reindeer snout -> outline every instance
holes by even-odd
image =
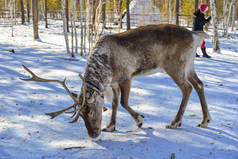
[[[89,137],[94,138],[98,137],[101,133],[101,130],[93,130],[92,132],[88,132]]]

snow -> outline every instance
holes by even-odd
[[[220,39],[221,47],[221,53],[211,53],[212,47],[211,39],[207,41],[208,52],[213,59],[195,58],[196,71],[205,85],[206,98],[213,121],[207,128],[200,128],[195,126],[200,122],[202,115],[199,100],[195,92],[192,92],[183,120],[182,128],[173,130],[164,128],[174,117],[177,111],[181,98],[180,90],[172,80],[166,74],[160,73],[134,79],[129,102],[132,108],[145,116],[142,129],[138,129],[131,116],[120,106],[118,110],[117,125],[117,131],[112,133],[103,132],[97,139],[92,139],[87,136],[87,131],[81,118],[77,124],[70,124],[70,115],[64,114],[52,120],[45,113],[56,111],[71,105],[72,101],[60,85],[55,84],[20,81],[19,78],[26,78],[28,75],[21,65],[24,64],[40,76],[47,78],[63,80],[66,76],[66,83],[70,89],[79,94],[81,83],[78,73],[83,74],[87,56],[82,58],[78,55],[76,59],[70,59],[66,53],[62,29],[62,24],[50,22],[49,29],[44,29],[43,24],[39,25],[41,40],[33,41],[32,25],[20,25],[14,26],[14,37],[11,37],[11,28],[7,25],[0,25],[0,122],[0,159],[72,159],[76,158],[85,159],[150,159],[154,158],[165,159],[171,158],[171,154],[175,154],[175,159],[238,159],[238,45],[238,35],[233,39]],[[103,127],[110,121],[111,107],[106,101],[105,105],[109,110],[103,113]],[[8,49],[14,49],[16,53],[8,53]]]

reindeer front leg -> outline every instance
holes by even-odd
[[[182,92],[182,96],[183,95],[181,103],[178,111],[176,117],[175,115],[175,119],[171,122],[171,124],[166,126],[166,128],[169,128],[174,129],[180,127],[181,127],[182,123],[182,118],[186,108],[188,101],[190,95],[192,90],[192,86],[187,82],[182,83],[184,84],[179,85],[180,88]]]
[[[118,84],[114,85],[112,87],[113,94],[112,109],[112,113],[110,122],[107,126],[107,127],[103,129],[103,131],[110,132],[115,131],[116,127],[116,119],[118,104],[120,92],[120,88]]]
[[[132,81],[128,79],[128,80],[123,81],[125,82],[120,83],[121,93],[121,104],[123,107],[124,108],[129,112],[134,119],[136,123],[136,124],[139,128],[142,127],[143,121],[144,116],[143,118],[143,116],[137,113],[131,108],[129,107],[128,102],[130,90],[131,82]]]

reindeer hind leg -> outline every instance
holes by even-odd
[[[189,78],[189,80],[195,89],[199,97],[202,109],[203,117],[202,121],[198,125],[199,127],[203,127],[203,128],[207,127],[207,126],[211,121],[211,117],[209,113],[205,97],[204,90],[204,86],[201,80],[200,80],[195,72],[193,72]]]
[[[142,127],[143,121],[144,116],[139,114],[136,112],[130,107],[129,108],[128,102],[130,90],[131,80],[125,80],[124,82],[120,83],[121,93],[121,104],[123,107],[124,108],[127,110],[134,119],[136,123],[136,124],[139,128]]]

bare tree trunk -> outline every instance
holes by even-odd
[[[83,33],[85,33],[83,34],[84,38],[83,38],[83,49],[84,49],[84,52],[86,54],[86,40],[87,40],[87,23],[86,23],[86,17],[87,17],[87,14],[85,10],[85,14],[84,17],[85,17],[84,25],[83,25]],[[86,10],[86,9],[85,9]]]
[[[172,0],[169,0],[168,3],[168,22],[169,24],[172,23]]]
[[[74,50],[74,38],[75,40],[75,53],[79,52],[77,50],[78,45],[77,44],[77,35],[75,23],[75,14],[76,14],[75,10],[76,0],[72,0],[74,1],[71,1],[71,27],[72,43],[72,47],[71,56],[74,57],[75,57]]]
[[[93,11],[92,15],[93,13],[92,18],[92,25],[94,26],[95,25],[96,11],[97,3],[96,5],[96,0],[93,0],[92,3],[92,11]]]
[[[27,21],[29,24],[30,20],[30,0],[27,0]]]
[[[102,10],[103,6],[104,0],[99,0],[98,4],[97,5],[95,17],[94,36],[95,42],[100,38],[103,32],[104,27],[100,27],[100,25],[103,14]]]
[[[194,5],[195,8],[195,12],[198,8],[199,0],[195,0],[195,7]]]
[[[228,36],[228,30],[229,18],[230,8],[231,0],[228,0],[225,8],[224,16],[223,29],[224,29],[223,36],[226,37]]]
[[[18,1],[14,0],[13,5],[13,9],[14,13],[13,11],[14,19],[14,23],[16,26],[17,22],[16,15],[16,10],[17,2]]]
[[[21,10],[21,14],[22,24],[26,23],[25,22],[25,20],[24,9],[23,0],[20,0]]]
[[[75,22],[76,14],[76,0],[72,1],[74,2],[73,5],[73,22],[75,37],[75,52],[77,55],[78,51],[78,40],[77,36],[78,38],[77,30]]]
[[[227,9],[227,1],[229,0],[223,0],[223,17],[225,18],[226,13]],[[224,24],[225,19],[223,22],[223,26]]]
[[[112,14],[118,13],[116,2],[118,0],[113,0],[113,11],[114,13]]]
[[[38,28],[38,0],[32,0],[32,15],[33,27],[34,37],[35,41],[37,39],[39,39]]]
[[[5,9],[7,9],[9,5],[9,1],[7,0],[5,0]]]
[[[91,45],[92,29],[93,29],[92,24],[92,17],[91,12],[92,14],[92,7],[93,9],[91,2],[90,4],[90,0],[86,0],[87,4],[86,2],[87,6],[86,4],[86,30],[87,34],[88,46],[89,52],[88,50],[89,54],[91,50]]]
[[[87,9],[88,4],[87,6],[87,0],[86,1],[85,5],[86,3],[85,7],[84,16],[84,24],[83,27],[84,25],[83,30],[84,35],[83,33],[84,39],[83,44],[84,42],[84,48],[83,46],[84,50],[84,53],[86,53],[86,47],[87,33],[87,24],[88,20],[87,15],[88,17],[87,13],[88,7]]]
[[[231,30],[234,31],[234,27],[236,18],[236,2],[238,1],[234,0],[232,2],[232,11],[233,9],[232,18],[232,23]]]
[[[65,40],[67,53],[70,53],[69,47],[69,43],[67,29],[66,21],[65,8],[65,0],[62,0],[62,4],[61,2],[62,7],[62,11],[63,25],[63,29]]]
[[[210,5],[209,0],[206,0],[206,4],[208,5],[208,12],[207,10],[206,15],[207,17],[210,12]],[[208,31],[210,23],[211,22],[209,22],[205,24],[204,29],[206,31]]]
[[[45,24],[45,28],[48,28],[48,19],[47,15],[48,13],[47,0],[44,0],[44,12]]]
[[[210,5],[209,0],[206,0],[206,4],[208,5],[208,11],[206,12],[206,16],[208,16],[210,12]]]
[[[228,16],[227,17],[225,30],[224,35],[227,39],[228,38],[228,34],[230,19],[231,15],[232,5],[231,3],[233,2],[229,1],[229,6],[228,4],[229,8],[228,6],[229,10],[228,11]]]
[[[223,24],[223,29],[225,28],[225,24],[227,16],[227,1],[229,0],[223,0],[223,19],[222,26]],[[223,31],[224,31],[225,30],[223,30]],[[224,35],[224,32],[223,33]]]
[[[70,20],[71,24],[71,57],[75,58],[73,57],[75,57],[74,52],[74,31],[73,22],[72,15],[73,17],[72,9],[73,7],[72,6],[73,4],[71,0],[71,13],[70,18],[71,16]]]
[[[235,35],[238,28],[238,22],[235,27],[234,33]]]
[[[83,11],[83,6],[81,0],[79,1],[80,11],[80,19],[81,33],[81,47],[80,56],[83,56],[83,44],[84,36],[83,33],[84,35],[83,29],[84,31],[83,26],[83,17],[82,13],[83,15],[82,9]]]
[[[130,0],[127,0],[126,3],[127,17],[127,30],[130,30],[130,6],[129,8],[130,4]]]
[[[215,0],[211,0],[210,2],[212,11],[213,27],[213,51],[216,52],[220,52],[219,40],[218,37],[218,23],[216,11],[216,2]]]
[[[176,21],[176,25],[179,25],[179,0],[176,0],[175,3],[175,11]]]
[[[119,0],[119,8],[120,16],[120,20],[119,24],[120,22],[120,27],[119,27],[121,30],[122,26],[122,14],[123,16],[122,11],[123,0]]]
[[[12,0],[9,1],[11,2],[7,4],[11,6],[8,7],[10,8],[11,22],[11,36],[14,37],[14,26],[13,28],[14,24],[14,19],[13,21],[14,17],[14,1]]]
[[[69,32],[69,9],[68,0],[66,0],[65,9],[66,20],[66,24],[67,32]]]
[[[102,16],[103,28],[106,28],[106,0],[103,0],[102,12]]]

